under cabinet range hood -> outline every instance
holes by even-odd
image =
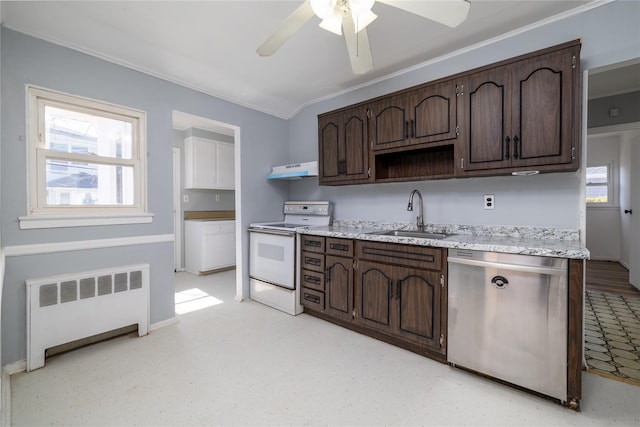
[[[271,174],[267,175],[267,179],[275,179],[290,180],[301,179],[301,178],[318,176],[318,165],[317,161],[311,161],[313,162],[298,163],[272,167]]]

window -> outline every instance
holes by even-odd
[[[28,176],[29,210],[28,216],[21,218],[21,228],[34,228],[79,225],[91,225],[121,223],[150,222],[150,215],[146,213],[146,116],[144,112],[120,106],[35,87],[28,86]],[[53,223],[41,222],[45,217],[49,220],[54,219]],[[54,218],[69,220],[64,224]]]
[[[610,165],[602,165],[600,166],[587,167],[586,172],[586,202],[591,205],[611,205],[611,194],[612,194],[610,185],[611,181],[610,176]]]

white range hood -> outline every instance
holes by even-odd
[[[301,179],[301,178],[318,176],[318,165],[316,160],[311,162],[299,163],[272,167],[272,172],[266,177],[269,179],[277,179],[290,180]]]

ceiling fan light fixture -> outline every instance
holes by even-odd
[[[338,35],[342,35],[342,22],[343,16],[341,12],[336,9],[334,13],[323,19],[319,26],[324,29]]]
[[[337,1],[338,0],[309,0],[313,11],[320,19],[324,20],[331,16],[334,13]]]

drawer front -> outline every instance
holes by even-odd
[[[301,251],[309,251],[313,252],[324,253],[325,249],[325,238],[320,236],[316,236],[302,235],[301,238]]]
[[[310,289],[302,288],[301,291],[300,302],[303,306],[314,310],[323,311],[325,307],[324,293]]]
[[[302,270],[301,275],[301,283],[303,287],[310,288],[319,291],[324,291],[325,287],[325,277],[324,273],[314,271],[306,270]]]
[[[442,270],[442,253],[443,249],[420,246],[389,243],[375,242],[360,240],[356,242],[356,252],[359,259],[378,262],[382,262],[388,264],[395,264],[423,269],[427,269],[439,271]]]
[[[354,244],[353,240],[348,239],[332,238],[326,238],[326,254],[333,255],[349,257],[353,257],[353,248]]]
[[[324,254],[320,254],[312,252],[303,251],[301,254],[301,265],[302,269],[305,269],[320,272],[324,272],[325,268],[325,259]]]

